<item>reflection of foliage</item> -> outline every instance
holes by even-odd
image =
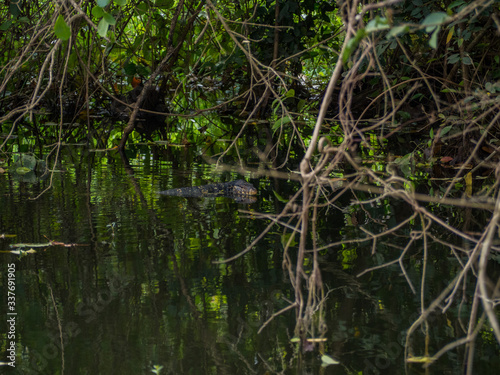
[[[27,154],[15,154],[9,169],[14,178],[20,181],[29,182],[35,182],[37,179],[37,175],[47,177],[46,170],[46,166],[45,161],[41,160],[37,160],[35,156]]]
[[[1,12],[9,17],[1,25],[1,124],[5,139],[0,149],[11,147],[17,152],[32,152],[46,143],[83,142],[93,147],[106,148],[139,140],[132,130],[151,140],[166,140],[180,144],[207,144],[208,154],[224,157],[232,152],[245,164],[238,150],[254,147],[265,168],[286,167],[289,157],[304,156],[298,164],[302,189],[292,196],[261,236],[277,224],[283,225],[284,264],[296,293],[285,309],[296,309],[296,332],[302,346],[327,332],[324,318],[327,293],[322,280],[319,252],[343,244],[342,265],[347,270],[363,259],[362,242],[371,244],[369,255],[379,261],[369,271],[398,267],[413,294],[411,302],[398,295],[399,303],[419,304],[420,315],[408,333],[406,359],[431,363],[428,346],[410,345],[422,335],[428,340],[431,315],[449,311],[461,300],[473,301],[467,311],[469,322],[461,337],[431,354],[434,359],[461,344],[472,354],[475,342],[488,322],[496,340],[500,342],[500,328],[497,321],[498,295],[495,234],[500,220],[500,203],[497,179],[500,148],[499,115],[500,39],[490,37],[499,30],[496,9],[498,1],[454,1],[449,4],[424,1],[338,2],[338,9],[329,1],[261,1],[254,2],[174,0],[153,2],[123,1],[74,4],[44,1],[2,4]],[[339,216],[349,215],[350,232],[360,236],[354,242],[320,243],[320,208],[339,209],[341,196],[349,192],[355,203]],[[447,246],[453,266],[440,290],[425,289],[439,259],[431,253],[435,242]],[[182,240],[199,250],[204,240],[182,233]],[[389,240],[396,235],[403,240],[395,254]],[[246,134],[259,140],[247,144],[237,138]],[[448,207],[464,213],[446,219]],[[227,146],[213,146],[221,138],[230,140]],[[388,220],[380,219],[379,210],[387,210]],[[196,296],[196,307],[206,299]],[[473,291],[461,286],[478,285]],[[34,169],[23,164],[20,171]],[[439,163],[451,166],[440,170]],[[388,153],[390,160],[379,160]],[[483,173],[491,178],[479,180]]]

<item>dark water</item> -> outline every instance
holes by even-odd
[[[371,254],[371,244],[348,244],[348,240],[360,236],[359,221],[375,232],[382,221],[393,226],[408,214],[397,202],[381,204],[368,209],[368,215],[360,217],[359,211],[323,210],[318,219],[318,239],[325,244],[345,239],[345,245],[320,251],[323,280],[329,292],[325,313],[327,327],[325,352],[340,361],[341,365],[322,367],[319,350],[301,353],[294,342],[295,312],[291,310],[273,319],[259,335],[258,330],[274,313],[288,306],[295,296],[282,266],[283,230],[276,225],[250,252],[228,264],[213,263],[243,251],[270,222],[258,217],[258,213],[278,213],[284,205],[273,194],[274,189],[282,198],[293,194],[299,187],[291,182],[245,177],[261,191],[256,203],[242,204],[227,198],[202,199],[158,196],[157,191],[177,187],[232,180],[243,177],[235,173],[216,172],[214,167],[200,162],[182,150],[163,156],[155,156],[145,151],[131,155],[128,167],[116,153],[104,155],[68,148],[63,154],[61,167],[54,175],[52,188],[36,200],[31,199],[48,186],[49,181],[21,182],[8,173],[0,176],[0,225],[1,273],[0,282],[3,298],[0,304],[2,361],[8,362],[10,341],[15,345],[15,368],[0,366],[0,372],[22,374],[150,374],[156,366],[163,366],[159,374],[262,374],[267,373],[396,374],[405,373],[404,353],[405,333],[418,315],[421,295],[413,294],[397,266],[355,277],[364,270],[400,253],[398,238],[392,243],[382,242],[376,256]],[[418,353],[425,349],[425,335],[431,336],[430,354],[463,335],[457,319],[464,311],[454,307],[445,318],[436,316],[428,333],[423,333],[413,349]],[[486,334],[477,347],[476,373],[492,373],[498,365],[498,346]],[[449,268],[446,249],[434,247],[432,270],[437,276],[428,288],[440,288],[457,270]],[[427,373],[461,374],[464,358],[463,348],[443,356]],[[10,278],[15,285],[15,319],[14,332],[9,324],[7,292]],[[417,282],[421,255],[417,247],[408,264],[409,277]],[[25,251],[33,248],[34,253],[10,254],[10,244],[43,244],[47,246],[18,248]],[[408,373],[424,373],[419,364],[407,367]],[[336,202],[349,208],[350,196]],[[368,224],[367,216],[379,221]]]

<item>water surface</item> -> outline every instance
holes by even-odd
[[[339,209],[320,210],[317,231],[319,243],[346,241],[343,246],[323,250],[319,253],[323,280],[329,295],[324,309],[327,328],[324,345],[302,353],[294,341],[295,313],[293,309],[273,318],[259,335],[258,330],[273,314],[289,305],[295,296],[283,266],[283,227],[276,226],[249,252],[229,264],[213,263],[243,252],[270,222],[258,215],[279,213],[285,203],[277,199],[273,190],[286,199],[300,187],[292,182],[217,171],[214,166],[195,161],[186,151],[173,152],[162,158],[145,151],[137,152],[126,165],[116,153],[102,154],[73,149],[64,151],[60,169],[54,174],[52,187],[37,199],[32,199],[49,185],[49,180],[37,180],[33,183],[21,182],[8,173],[0,176],[0,234],[7,235],[1,240],[1,286],[6,291],[8,264],[15,264],[16,324],[15,328],[16,366],[12,374],[149,374],[157,366],[162,366],[161,374],[309,373],[362,374],[404,373],[405,332],[418,315],[420,296],[413,293],[397,266],[356,277],[365,269],[397,255],[405,241],[395,236],[392,243],[381,242],[375,256],[369,243],[348,244],[362,233],[360,226],[375,232],[385,225],[394,225],[409,215],[399,202],[385,202],[364,210],[350,210],[350,196],[338,200]],[[232,180],[243,177],[260,189],[256,203],[242,204],[225,197],[203,199],[159,196],[158,190]],[[456,319],[464,311],[455,306],[449,313],[449,319],[438,318],[431,324],[432,352],[462,335]],[[446,250],[434,244],[430,271],[438,275],[428,288],[438,288],[455,274],[446,257]],[[431,368],[430,373],[459,374],[464,353],[459,349],[444,356]],[[484,373],[498,364],[498,347],[484,339],[476,349],[482,353],[475,367]],[[408,265],[409,276],[417,286],[421,255],[417,245]],[[47,244],[41,247],[13,248],[36,251],[18,255],[8,253],[11,244]],[[342,363],[322,369],[320,356],[325,352]],[[408,373],[422,373],[421,365],[407,366]],[[2,351],[7,352],[7,328],[4,324]],[[7,305],[4,297],[0,311],[5,318]],[[426,346],[424,333],[421,341],[416,351]]]

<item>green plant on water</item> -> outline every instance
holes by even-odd
[[[12,159],[13,161],[9,169],[9,171],[17,180],[25,182],[29,182],[34,183],[37,179],[37,174],[41,175],[46,168],[46,164],[45,161],[37,159],[36,157],[30,154],[21,153],[19,154],[15,154]]]
[[[151,373],[152,371],[153,373],[159,375],[157,374],[161,374],[160,373],[163,368],[163,366],[159,365],[153,365],[153,369],[151,369]]]

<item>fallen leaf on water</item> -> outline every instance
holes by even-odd
[[[435,361],[435,358],[431,357],[423,356],[419,357],[410,357],[405,360],[409,363],[429,363]]]
[[[340,362],[325,354],[326,355],[322,355],[321,359],[324,365],[328,365],[339,364]]]

